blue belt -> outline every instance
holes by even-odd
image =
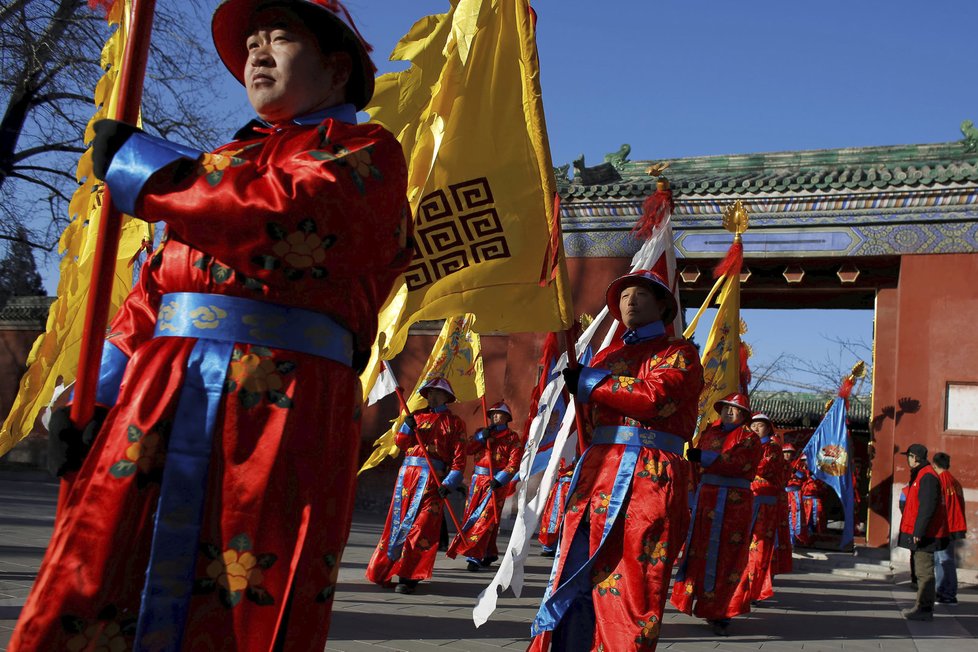
[[[162,298],[154,337],[175,336],[260,345],[314,355],[352,366],[354,338],[352,333],[325,314],[298,308],[288,307],[245,298],[213,294],[180,292],[165,294]]]
[[[183,337],[197,340],[188,358],[172,427],[156,513],[150,554],[138,617],[135,648],[152,647],[152,640],[180,641],[186,624],[204,509],[206,488],[213,435],[232,353],[236,343],[251,344],[306,353],[351,366],[353,351],[353,335],[326,315],[302,309],[286,307],[245,298],[199,293],[170,293],[162,297],[154,337]]]
[[[486,476],[490,475],[490,470],[486,467],[476,465],[472,474],[480,476]]]
[[[786,486],[785,489],[786,492],[794,492],[796,493],[800,491],[800,487],[796,486],[792,487]]]
[[[778,496],[762,495],[755,495],[753,498],[753,508],[750,531],[753,532],[761,505],[777,505]]]
[[[680,455],[684,452],[686,441],[677,435],[660,431],[628,426],[600,426],[594,429],[591,440],[591,445],[610,444],[619,444],[629,446],[654,448]]]
[[[407,467],[413,466],[420,467],[424,467],[428,466],[428,459],[422,456],[406,456],[401,465]],[[445,470],[445,464],[441,461],[437,459],[430,459],[431,466],[436,472],[440,473]]]

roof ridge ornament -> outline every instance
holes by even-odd
[[[972,120],[964,120],[961,124],[961,131],[964,136],[962,143],[966,152],[978,152],[978,128],[975,127]]]

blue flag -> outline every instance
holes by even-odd
[[[846,423],[846,410],[845,399],[840,397],[835,399],[832,405],[812,436],[804,450],[812,476],[830,486],[837,494],[843,506],[844,514],[844,526],[840,548],[844,548],[853,541],[854,517],[854,498],[851,459],[852,455]]]

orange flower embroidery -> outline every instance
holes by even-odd
[[[275,362],[269,357],[262,357],[253,353],[247,353],[238,360],[231,362],[230,378],[245,390],[254,393],[263,393],[270,390],[275,391],[281,390],[283,386],[282,378],[278,375]]]

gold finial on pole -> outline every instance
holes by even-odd
[[[741,241],[741,235],[748,229],[749,223],[749,212],[741,200],[737,200],[732,204],[727,206],[723,211],[723,225],[725,229],[735,234],[734,242]]]

